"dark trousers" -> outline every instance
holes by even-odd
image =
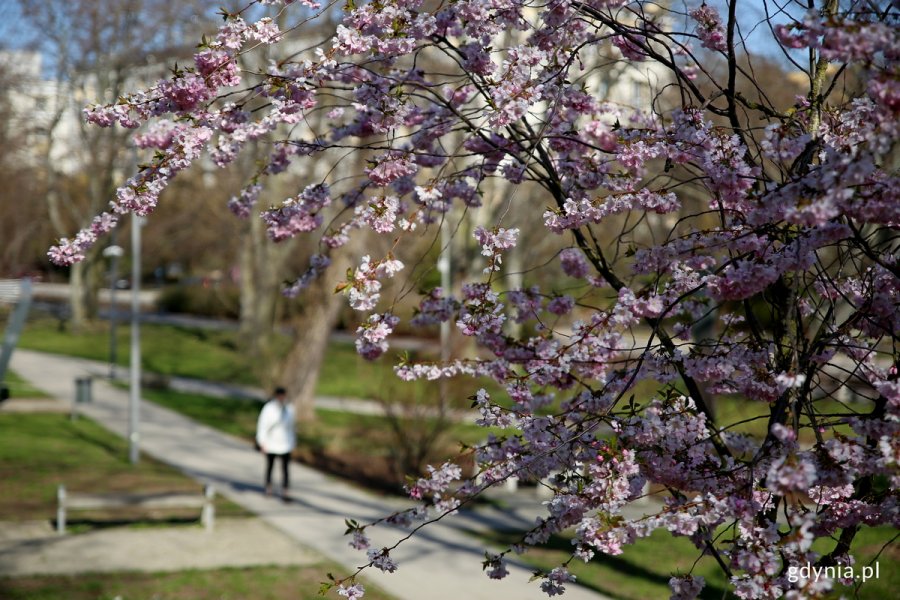
[[[283,489],[286,490],[289,488],[289,471],[290,453],[282,454],[276,454],[266,453],[266,473],[265,482],[267,487],[271,486],[273,465],[276,458],[279,458],[281,463]]]

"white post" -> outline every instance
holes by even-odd
[[[66,509],[65,505],[66,499],[66,489],[64,485],[59,485],[57,495],[58,502],[57,517],[57,533],[60,535],[64,535],[66,526]]]
[[[201,522],[204,526],[207,532],[211,532],[213,530],[215,521],[215,510],[214,503],[215,491],[214,487],[210,485],[206,485],[204,488],[204,493],[205,501],[202,509],[201,518]]]
[[[140,316],[141,247],[141,227],[143,223],[143,218],[133,214],[132,219],[131,241],[132,245],[131,318],[130,363],[129,425],[129,456],[131,464],[137,464],[139,459],[139,422],[141,365],[140,330],[139,320]]]
[[[109,276],[110,294],[109,298],[110,334],[109,375],[110,380],[115,380],[116,376],[117,342],[116,336],[117,314],[117,301],[116,294],[118,274],[118,261],[123,256],[124,252],[120,246],[113,244],[104,249],[102,255],[110,259]]]
[[[437,266],[441,276],[441,285],[444,299],[451,293],[451,247],[452,239],[449,209],[443,216],[441,223],[441,253],[439,257]],[[442,364],[446,365],[451,357],[451,320],[440,322],[440,355]],[[450,392],[447,378],[439,379],[438,418],[443,420],[449,404],[448,400]]]

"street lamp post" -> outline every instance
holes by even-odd
[[[141,248],[141,228],[145,219],[137,215],[133,215],[131,233],[132,256],[131,307],[130,373],[129,416],[129,456],[131,464],[137,464],[139,459],[139,421],[141,365],[140,330],[139,322],[140,318]]]
[[[442,296],[446,298],[451,294],[451,253],[452,233],[450,228],[449,213],[444,213],[441,225],[441,252],[437,264],[438,270],[441,276]],[[440,322],[440,331],[441,360],[444,365],[448,363],[451,356],[450,320]],[[439,413],[442,418],[446,410],[449,395],[448,382],[447,378],[441,378],[439,385]]]
[[[444,298],[448,297],[451,293],[451,249],[452,237],[451,226],[449,222],[449,213],[445,213],[441,225],[441,252],[437,264],[439,272],[441,276],[441,284]],[[451,355],[450,348],[450,344],[451,324],[449,320],[441,322],[440,329],[441,361],[446,364],[449,360]]]
[[[124,250],[120,246],[113,244],[104,249],[102,255],[110,260],[109,272],[110,300],[109,312],[110,318],[110,345],[109,368],[109,376],[110,380],[114,380],[116,376],[117,350],[117,339],[116,335],[117,315],[117,306],[116,295],[118,275],[118,267],[119,259],[124,255]]]

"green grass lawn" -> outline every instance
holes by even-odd
[[[142,328],[142,362],[145,370],[164,376],[180,376],[220,382],[259,385],[259,381],[239,351],[236,332],[163,325],[144,324]],[[327,347],[316,391],[319,395],[359,398],[377,398],[396,394],[403,389],[413,389],[409,393],[423,395],[428,389],[428,384],[421,382],[400,386],[392,370],[398,356],[390,352],[376,361],[367,361],[358,356],[352,344],[333,342]],[[27,324],[19,342],[20,347],[104,361],[108,360],[109,328],[108,323],[98,323],[79,332],[60,331],[57,322],[51,319],[36,319]],[[729,396],[717,397],[715,409],[719,426],[745,421],[732,429],[758,437],[765,436],[769,406],[764,403]],[[458,407],[468,406],[467,399],[480,387],[485,386],[496,401],[503,404],[507,401],[494,382],[459,378],[452,383],[454,405]],[[645,402],[660,391],[661,385],[652,381],[639,382],[633,391],[638,402]],[[843,406],[835,402],[817,402],[817,408],[825,412],[868,411],[872,407],[862,404]],[[130,333],[127,327],[118,327],[119,363],[124,366],[128,360],[127,351]],[[286,353],[291,340],[287,336],[277,339],[277,352]],[[814,442],[812,430],[801,430],[801,441]],[[801,422],[808,422],[803,414]]]
[[[770,411],[770,404],[756,400],[751,400],[735,395],[721,395],[714,398],[713,410],[718,428],[725,427],[731,432],[744,434],[761,440],[766,436]],[[815,408],[818,413],[854,413],[865,414],[871,412],[874,403],[864,400],[843,404],[833,399],[820,399],[815,401]],[[654,380],[645,380],[637,383],[627,396],[633,393],[637,402],[645,404],[659,393],[663,386]],[[800,442],[804,444],[815,444],[816,437],[806,412],[802,412],[800,418],[801,428],[799,434]],[[844,435],[854,435],[849,425],[832,423],[834,430]],[[818,425],[828,422],[823,418],[819,417]],[[684,393],[683,389],[675,384],[680,393]]]
[[[340,572],[340,567],[324,562],[319,564],[299,567],[265,567],[194,570],[160,573],[138,573],[134,572],[55,576],[0,578],[0,598],[7,600],[88,600],[106,599],[230,600],[320,600],[319,583],[323,581],[327,572]],[[373,586],[366,585],[366,599],[387,600],[391,598]],[[330,592],[327,597],[337,598],[336,592]]]
[[[143,324],[141,328],[142,365],[145,370],[165,376],[182,376],[217,381],[247,384],[258,383],[246,365],[246,361],[237,351],[236,332],[212,330],[165,325]],[[109,324],[97,323],[77,332],[60,331],[55,321],[48,319],[37,319],[27,322],[19,341],[19,346],[26,349],[55,353],[101,361],[109,361]],[[128,352],[130,340],[130,329],[121,325],[117,330],[117,364],[127,367],[129,359]]]
[[[239,352],[236,332],[183,327],[168,325],[143,324],[141,328],[142,367],[147,371],[164,376],[179,376],[228,383],[259,385],[259,381],[247,364],[246,357]],[[378,393],[384,380],[395,379],[393,367],[396,357],[388,354],[377,361],[370,362],[359,357],[352,344],[334,342],[327,347],[317,389],[317,394],[345,397],[371,398]],[[109,360],[109,326],[105,323],[98,323],[78,332],[60,331],[55,321],[48,319],[38,319],[28,322],[22,334],[18,345],[23,348],[101,361]],[[118,358],[117,363],[127,367],[130,332],[126,326],[117,329]],[[286,354],[291,339],[284,337],[278,339],[279,352]]]
[[[141,328],[142,366],[144,370],[163,376],[179,376],[219,382],[259,386],[260,382],[239,350],[236,332],[183,327],[170,325],[143,324]],[[351,343],[332,342],[326,348],[316,393],[320,395],[357,398],[377,398],[389,386],[393,389],[399,381],[392,368],[398,361],[398,354],[390,352],[375,361],[368,361],[360,357]],[[101,361],[109,360],[109,324],[97,323],[78,332],[60,331],[56,321],[49,319],[36,319],[27,323],[19,342],[21,348]],[[467,379],[454,382],[454,397],[458,405],[468,405],[467,400],[483,384],[496,391],[494,383]],[[129,328],[120,326],[117,331],[118,356],[117,364],[128,366]],[[277,339],[277,350],[282,356],[287,353],[291,340],[284,336]],[[421,392],[429,386],[425,383],[404,384]]]
[[[127,442],[84,417],[71,421],[67,415],[56,413],[0,413],[0,496],[0,520],[39,520],[55,518],[57,486],[62,483],[71,491],[97,493],[129,491],[138,492],[201,492],[201,486],[169,466],[144,456],[136,467],[129,463]],[[226,516],[248,516],[247,512],[222,497],[217,497],[217,513]],[[106,515],[91,515],[98,518]]]
[[[11,370],[7,370],[4,383],[8,385],[10,393],[10,398],[20,399],[25,398],[31,399],[32,398],[50,398],[47,394],[42,391],[37,389],[21,378],[18,374]]]
[[[577,577],[578,583],[614,598],[626,600],[665,600],[671,596],[668,581],[672,574],[693,574],[705,577],[706,585],[700,597],[709,600],[717,600],[736,597],[728,592],[728,583],[712,557],[701,557],[699,552],[687,538],[674,536],[664,530],[657,530],[649,537],[625,547],[623,554],[618,556],[596,555],[588,564],[576,559],[569,564],[570,571]],[[880,563],[880,578],[867,581],[855,596],[852,588],[837,586],[833,598],[841,596],[875,600],[894,598],[900,585],[900,549],[895,543],[883,552],[878,559]],[[570,555],[572,545],[567,537],[554,536],[547,545],[533,549],[516,558],[538,569],[548,571],[564,562]],[[859,565],[868,564],[896,534],[896,530],[888,527],[862,529],[854,540],[853,551],[860,560]],[[488,536],[477,534],[487,541],[500,544],[517,543],[521,536],[497,532]],[[834,545],[819,541],[813,546],[816,551],[827,552]]]
[[[69,490],[96,493],[123,491],[142,493],[163,492],[200,492],[200,485],[168,466],[143,455],[137,466],[129,464],[126,442],[87,418],[72,421],[65,415],[46,413],[0,414],[0,521],[51,520],[55,517],[57,484],[64,483]],[[211,599],[272,599],[295,598],[301,600],[320,598],[318,591],[328,572],[341,573],[346,571],[330,562],[300,567],[231,568],[160,573],[111,573],[68,576],[0,577],[0,598],[11,600],[86,600],[122,598]],[[162,526],[186,522],[178,508],[171,512],[157,510],[151,515],[94,512],[79,512],[77,519],[69,520],[75,532],[126,522],[135,527]],[[216,500],[217,515],[228,517],[250,517],[250,513],[220,496]],[[367,599],[387,600],[390,596],[368,586]],[[199,517],[192,508],[190,520]]]

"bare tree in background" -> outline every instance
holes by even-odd
[[[173,3],[160,0],[52,0],[44,2],[17,0],[25,26],[32,36],[31,48],[41,53],[44,63],[42,75],[53,80],[55,86],[40,99],[47,113],[37,134],[42,137],[39,168],[49,219],[57,235],[64,235],[75,226],[83,226],[115,197],[116,182],[135,165],[127,143],[128,131],[85,127],[81,118],[81,109],[89,102],[114,101],[127,90],[142,83],[148,84],[165,74],[165,66],[181,56],[191,56],[193,36],[186,34],[185,28],[196,29],[200,24],[198,3],[190,1]],[[103,247],[99,245],[86,254],[86,260],[70,270],[72,321],[76,328],[97,315],[97,292],[102,280],[102,264],[99,258]]]
[[[38,203],[38,186],[36,182],[36,165],[28,159],[31,137],[26,116],[19,113],[27,92],[28,75],[15,60],[3,60],[14,56],[10,50],[0,47],[0,182],[0,239],[0,276],[11,276],[16,277],[33,270],[39,262],[37,258],[45,254],[41,241],[50,237]],[[0,30],[0,38],[6,32]]]

